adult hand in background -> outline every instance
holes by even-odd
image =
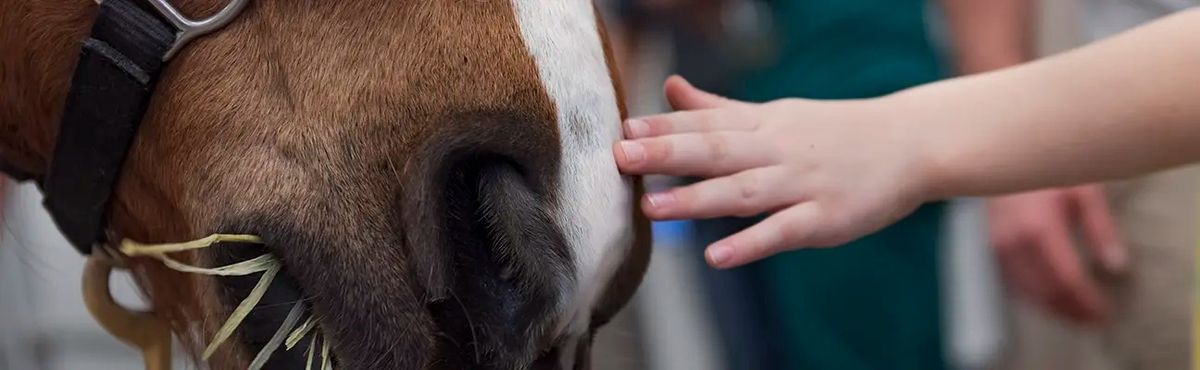
[[[994,248],[1006,282],[1017,295],[1049,313],[1079,324],[1102,324],[1109,316],[1109,303],[1097,285],[1090,264],[1077,250],[1076,235],[1082,236],[1080,243],[1090,250],[1089,256],[1095,260],[1103,272],[1114,274],[1122,273],[1127,265],[1128,257],[1106,200],[1103,188],[1098,185],[1042,190],[993,198],[988,201],[988,212],[990,240]]]

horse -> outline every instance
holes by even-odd
[[[634,208],[642,192],[640,179],[619,175],[610,152],[626,113],[611,47],[596,7],[590,0],[375,0],[343,1],[251,0],[234,21],[179,50],[162,71],[119,172],[104,216],[106,241],[179,242],[221,232],[260,236],[263,246],[233,245],[179,253],[174,258],[197,265],[222,265],[264,252],[282,262],[281,274],[235,334],[206,361],[209,369],[244,369],[284,320],[285,306],[298,301],[318,322],[338,369],[588,369],[590,337],[627,303],[640,281],[649,260],[649,223]],[[80,49],[100,6],[89,0],[0,0],[0,166],[10,176],[42,183],[54,158],[59,128]],[[176,272],[154,259],[118,255],[111,257],[129,269],[158,317],[193,356],[201,350],[254,284],[246,278],[216,278]],[[224,0],[176,0],[171,3],[185,14],[201,18],[223,10]],[[304,367],[305,341],[298,350],[276,352],[264,368]],[[147,10],[149,0],[131,0]]]

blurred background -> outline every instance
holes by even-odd
[[[1197,191],[1190,169],[1175,173],[1103,186],[1123,238],[1129,267],[1119,275],[1097,272],[1084,242],[1072,246],[1067,258],[1079,258],[1084,277],[1057,276],[1068,287],[1047,283],[1005,284],[1023,272],[1006,269],[1005,259],[1038,262],[1054,275],[1056,254],[1030,246],[1022,258],[991,244],[988,215],[996,215],[996,204],[976,198],[927,205],[896,226],[834,251],[798,251],[732,271],[714,271],[703,264],[702,247],[751,220],[655,223],[655,250],[649,274],[634,301],[596,340],[594,369],[697,370],[748,369],[1186,369],[1189,355],[1191,285]],[[790,96],[813,98],[868,98],[953,75],[980,72],[1058,52],[1168,12],[1194,5],[1194,0],[1131,1],[1117,0],[793,0],[597,0],[617,52],[632,115],[669,111],[660,89],[669,74],[681,74],[700,87],[739,99],[761,101]],[[105,334],[85,312],[79,292],[83,259],[63,240],[42,209],[40,194],[32,185],[7,184],[2,191],[3,226],[0,247],[0,369],[137,369],[140,355]],[[127,276],[114,281],[117,299],[133,307],[143,305]],[[1102,303],[1055,300],[1078,290],[1080,283],[1093,286]],[[650,189],[688,183],[692,179],[648,178]],[[1009,2],[1029,8],[970,9]],[[1030,220],[1034,226],[1069,220]]]

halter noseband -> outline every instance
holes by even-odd
[[[68,241],[82,253],[89,254],[93,246],[105,242],[106,218],[114,187],[154,91],[157,80],[165,64],[193,39],[224,27],[238,16],[250,0],[233,0],[214,16],[198,21],[187,18],[166,0],[147,0],[158,13],[153,13],[129,0],[103,0],[89,36],[82,43],[81,54],[74,71],[49,168],[42,186],[47,210]]]

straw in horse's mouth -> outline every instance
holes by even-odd
[[[261,273],[258,281],[214,336],[202,353],[202,359],[207,360],[234,332],[261,300],[282,269],[282,262],[269,253],[228,265],[210,268],[199,267],[180,262],[167,255],[171,253],[207,248],[220,243],[239,243],[262,244],[261,237],[250,235],[215,234],[208,237],[188,242],[150,245],[128,240],[121,242],[120,251],[131,257],[145,256],[158,259],[168,267],[181,272],[224,277],[245,276]],[[311,369],[315,357],[318,340],[321,344],[319,370],[333,370],[333,357],[330,353],[330,343],[327,337],[321,334],[318,323],[316,317],[312,315],[301,321],[306,311],[303,300],[297,300],[275,333],[254,358],[248,369],[253,370],[261,369],[276,351],[282,346],[289,351],[313,331],[306,356],[306,370]]]

